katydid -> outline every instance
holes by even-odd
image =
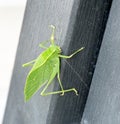
[[[26,79],[25,88],[24,86],[24,91],[25,101],[28,101],[41,87],[45,85],[41,93],[42,96],[45,96],[53,94],[61,94],[63,97],[64,93],[72,91],[75,92],[76,95],[78,95],[77,90],[75,88],[65,89],[63,87],[60,78],[60,58],[64,58],[67,59],[72,57],[79,52],[85,48],[83,47],[82,47],[76,51],[72,54],[68,56],[64,55],[61,55],[61,50],[59,46],[57,45],[55,45],[55,38],[54,40],[55,34],[55,26],[51,25],[50,26],[52,29],[52,33],[50,39],[51,40],[46,41],[46,42],[50,41],[50,46],[48,47],[45,46],[45,41],[44,43],[40,44],[40,48],[41,47],[45,49],[38,57],[38,58],[27,63],[23,64],[23,67],[30,66],[32,65],[32,68],[29,73]],[[53,80],[56,76],[58,76],[57,77],[61,90],[57,91],[49,92],[45,92],[48,87],[52,82]]]

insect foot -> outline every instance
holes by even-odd
[[[60,96],[64,96],[64,90],[60,95]]]
[[[55,26],[53,25],[49,25],[50,28],[55,29]]]
[[[78,92],[74,87],[73,90],[78,97]]]

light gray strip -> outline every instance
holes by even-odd
[[[80,124],[120,124],[120,0],[114,0],[112,6],[108,22],[100,52],[99,57],[95,71],[91,86],[90,91],[87,102],[86,106],[82,120],[82,123]]]

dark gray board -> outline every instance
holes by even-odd
[[[99,55],[96,67],[91,86],[89,95],[87,101],[81,124],[120,124],[120,1],[118,0],[114,0],[112,5],[110,14],[105,33]]]
[[[69,60],[67,60],[74,69],[76,71],[74,71],[66,64],[64,70],[63,68],[62,77],[62,82],[63,82],[65,86],[63,87],[70,87],[68,86],[75,87],[79,92],[79,96],[77,97],[73,95],[75,94],[67,94],[63,97],[55,96],[53,96],[51,101],[52,101],[49,109],[48,120],[49,124],[78,124],[80,123],[86,101],[87,95],[89,90],[87,89],[85,85],[89,86],[90,85],[96,62],[99,50],[103,36],[104,30],[106,23],[111,3],[111,0],[107,1],[97,0],[89,0],[91,1],[85,0],[81,0],[78,5],[79,6],[77,10],[76,18],[75,20],[73,33],[70,42],[69,46],[68,53],[71,53],[71,51],[78,49],[78,46],[85,46],[85,50],[81,52],[81,54],[80,55],[76,55],[73,59]],[[71,16],[71,20],[73,18],[72,14]],[[63,44],[65,45],[61,48],[64,48],[66,44]],[[75,7],[75,5],[74,4],[73,11]],[[68,33],[69,35],[69,31],[68,29]],[[66,36],[66,40],[68,39]]]
[[[89,89],[97,58],[103,35],[105,27],[111,4],[112,0],[76,0],[28,0],[22,27],[16,58],[15,64],[13,72],[9,94],[3,124],[77,124],[80,122],[86,101],[87,96]],[[73,52],[84,45],[85,50],[75,56],[71,60],[67,60],[67,64],[65,61],[62,61],[61,74],[61,78],[65,89],[72,87],[75,87],[79,92],[79,96],[77,96],[73,93],[69,93],[62,97],[58,95],[43,97],[41,97],[39,92],[28,102],[24,104],[24,96],[23,91],[24,87],[25,79],[30,68],[22,68],[22,64],[36,58],[42,50],[38,46],[41,41],[47,40],[50,36],[51,30],[47,29],[49,24],[55,25],[57,29],[56,32],[56,43],[60,45],[63,51],[63,53],[67,55]],[[54,84],[48,90],[58,90],[59,87],[56,79]],[[70,65],[69,67],[68,62]]]

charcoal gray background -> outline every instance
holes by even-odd
[[[114,0],[112,4],[112,6],[110,14],[102,44],[96,67],[91,86],[89,95],[87,101],[81,124],[120,124],[120,1],[118,0]]]
[[[103,36],[112,0],[65,0],[28,0],[24,18],[23,25],[21,32],[20,39],[16,56],[15,66],[14,67],[8,99],[3,124],[79,124],[83,113],[88,93],[95,67],[96,62]],[[40,53],[43,50],[39,48],[39,43],[46,40],[50,38],[51,31],[48,27],[49,23],[55,25],[57,29],[56,32],[56,44],[60,45],[62,49],[64,54],[68,55],[81,47],[86,47],[83,51],[75,56],[71,59],[66,62],[62,60],[61,73],[61,77],[63,85],[65,89],[69,88],[74,87],[79,91],[79,96],[76,96],[73,92],[65,94],[63,98],[59,95],[56,95],[44,97],[40,97],[40,91],[35,94],[29,102],[25,103],[23,91],[26,77],[30,69],[31,68],[22,68],[22,64],[36,58]],[[55,90],[59,90],[59,85],[56,79],[55,82],[49,87],[48,91]]]

